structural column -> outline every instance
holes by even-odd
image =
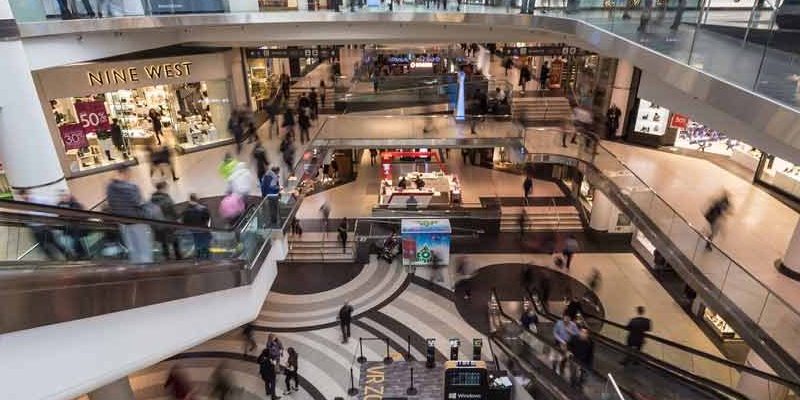
[[[609,132],[609,138],[622,136],[625,123],[627,119],[627,110],[634,70],[633,64],[628,61],[620,58],[618,62],[611,94],[611,105],[616,105],[621,111],[619,122],[617,129],[613,134]]]
[[[108,384],[89,393],[88,396],[90,400],[135,400],[133,392],[128,377],[126,376]]]
[[[48,196],[67,189],[64,175],[34,83],[27,58],[11,8],[8,0],[0,0],[0,46],[0,71],[4,71],[0,78],[0,154],[0,160],[3,164],[7,178],[15,193],[22,189],[27,189],[38,194]]]
[[[780,272],[796,280],[800,280],[800,223],[799,221],[795,228],[784,256],[782,260],[777,260],[776,265]]]

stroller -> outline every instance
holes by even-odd
[[[392,263],[395,257],[400,254],[400,241],[398,236],[394,233],[386,238],[383,243],[382,247],[378,251],[378,259],[383,259],[388,263]]]

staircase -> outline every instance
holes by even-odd
[[[577,232],[583,230],[583,225],[577,209],[573,206],[528,206],[524,207],[501,207],[501,211],[500,232],[519,232],[519,217],[524,208],[527,215],[525,229],[528,232],[548,232],[552,231],[569,232]]]
[[[333,86],[326,86],[325,92],[326,94],[326,98],[324,108],[320,101],[318,114],[335,114],[336,112],[334,108],[335,92]],[[290,94],[288,102],[288,106],[296,110],[298,98],[304,93],[307,95],[311,92],[310,88],[298,86],[292,86],[290,89]],[[320,87],[314,86],[318,96],[318,103],[320,96]]]
[[[512,104],[512,116],[524,124],[544,123],[547,124],[559,123],[566,120],[570,120],[572,116],[572,111],[568,99],[564,97],[514,97]]]
[[[312,262],[316,263],[335,262],[348,262],[354,260],[354,254],[355,244],[353,232],[348,232],[348,240],[344,252],[338,238],[337,232],[333,231],[326,234],[319,232],[306,232],[301,236],[292,236],[289,241],[289,251],[284,262]]]

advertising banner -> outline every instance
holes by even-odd
[[[81,102],[73,104],[80,124],[85,134],[101,131],[106,131],[110,130],[110,121],[103,101],[94,101],[90,102]]]
[[[64,144],[65,150],[70,150],[83,148],[89,146],[84,130],[81,124],[74,123],[76,124],[66,124],[59,127],[60,135]]]
[[[449,264],[449,259],[451,232],[451,227],[448,219],[403,219],[401,225],[403,261],[403,265],[432,265],[435,257],[439,265],[445,265]]]
[[[688,117],[676,113],[674,114],[673,114],[671,118],[670,125],[671,128],[682,129],[686,129],[688,125],[689,119]]]

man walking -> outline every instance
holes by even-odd
[[[645,307],[639,305],[636,309],[637,316],[631,319],[627,325],[628,335],[626,343],[629,348],[637,352],[641,351],[645,338],[645,333],[652,330],[652,324],[650,319],[645,317]],[[621,361],[621,365],[626,365],[631,361],[631,357],[627,356]]]
[[[279,167],[273,166],[261,179],[261,191],[263,197],[267,198],[270,224],[271,227],[277,225],[278,219],[278,204],[280,191],[279,174]]]
[[[275,366],[269,356],[269,351],[266,347],[262,352],[258,359],[260,374],[265,384],[265,387],[267,398],[274,400],[280,399],[280,397],[275,395],[276,385],[276,371]]]
[[[339,315],[338,317],[343,338],[341,343],[346,344],[348,341],[351,333],[350,326],[352,317],[353,309],[354,308],[346,301],[339,311]]]

